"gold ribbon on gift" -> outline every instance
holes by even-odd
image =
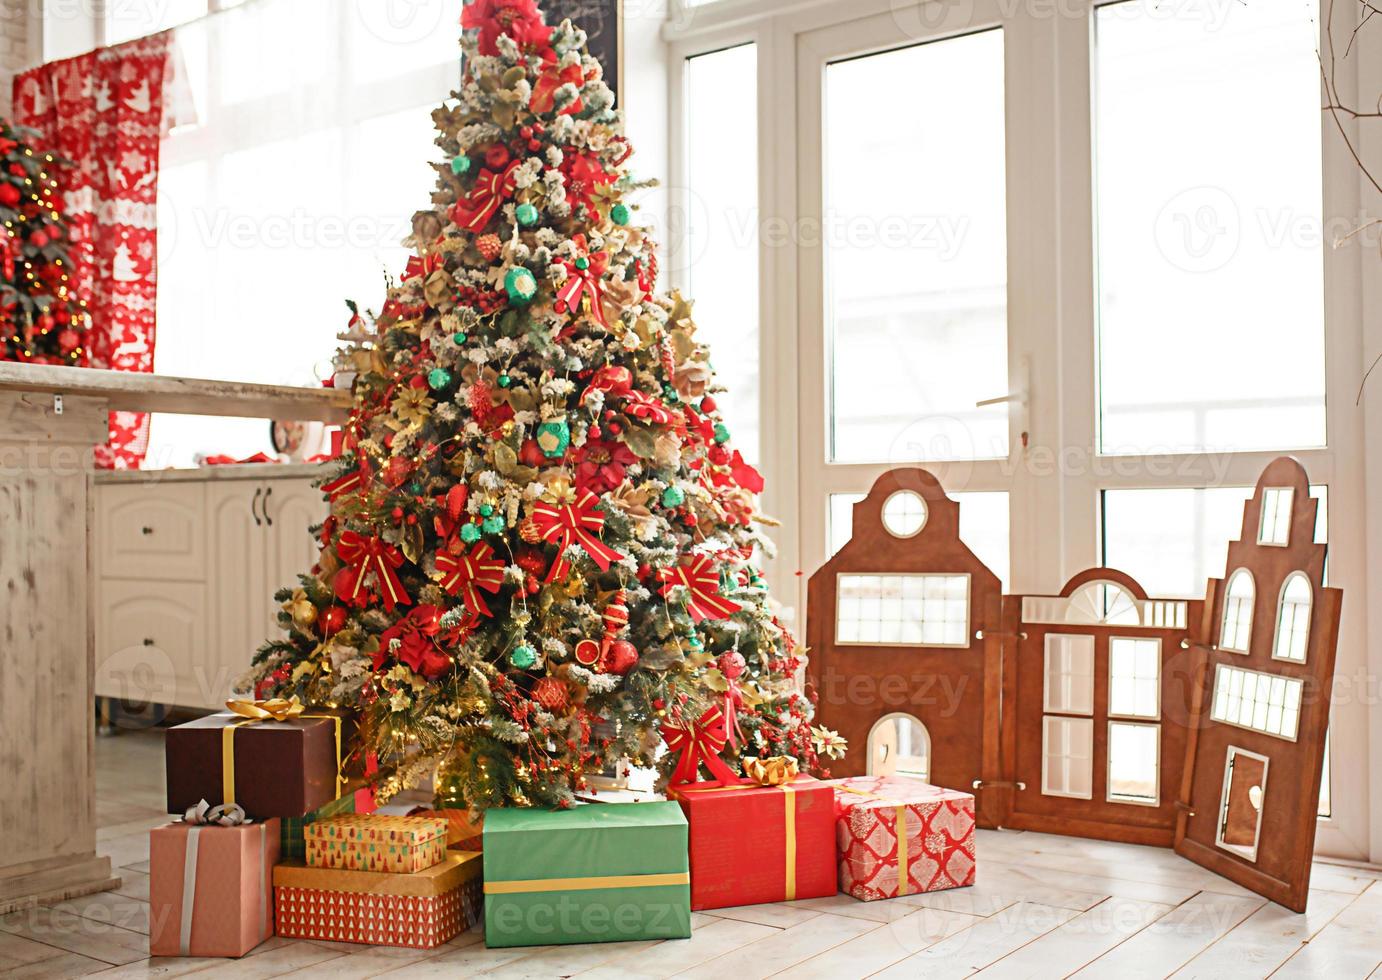
[[[690,880],[689,872],[647,874],[499,881],[485,881],[483,888],[485,894],[519,894],[558,891],[667,886],[689,884]]]
[[[744,775],[763,786],[778,786],[793,781],[799,774],[799,766],[796,759],[788,756],[777,756],[764,759],[749,757],[743,760]]]
[[[234,734],[238,728],[267,721],[284,722],[295,719],[330,718],[334,723],[336,774],[336,798],[340,797],[343,783],[342,768],[342,728],[340,715],[325,713],[307,713],[304,706],[295,695],[290,699],[277,698],[264,700],[228,700],[225,707],[242,718],[222,730],[222,764],[223,804],[227,806],[235,804]]]
[[[909,850],[906,826],[906,816],[908,812],[908,805],[891,798],[864,790],[837,784],[836,788],[854,794],[864,796],[895,808],[895,835],[898,841],[898,897],[907,894],[909,881]]]

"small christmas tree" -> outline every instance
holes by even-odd
[[[768,547],[755,506],[763,479],[737,452],[714,400],[715,381],[687,299],[655,293],[656,256],[624,196],[638,186],[623,168],[631,153],[598,62],[584,52],[586,36],[568,21],[549,27],[531,0],[476,0],[463,14],[464,81],[454,101],[433,113],[445,155],[433,208],[416,216],[410,243],[419,250],[375,318],[376,345],[355,352],[354,402],[340,475],[323,486],[335,505],[320,534],[321,560],[298,588],[280,592],[287,637],[261,647],[250,677],[257,694],[360,709],[363,747],[380,756],[384,797],[435,773],[441,801],[452,806],[569,805],[584,776],[619,763],[657,765],[664,736],[679,745],[698,735],[716,757],[793,755],[808,770],[839,749],[837,735],[808,726],[814,709],[794,684],[803,653],[776,617],[753,557]]]
[[[69,286],[72,266],[68,253],[69,236],[57,181],[52,173],[56,158],[35,148],[37,132],[0,120],[0,241],[0,360],[79,366],[87,362],[86,332],[89,321],[85,301],[78,298]]]

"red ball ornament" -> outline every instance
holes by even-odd
[[[504,167],[510,161],[510,152],[505,145],[496,143],[490,146],[484,153],[485,165],[494,170]]]
[[[746,668],[746,663],[742,655],[736,651],[730,651],[721,655],[717,660],[717,665],[723,675],[730,680],[736,679],[742,675]]]
[[[545,677],[538,680],[534,685],[532,693],[532,699],[548,711],[556,713],[565,709],[569,704],[569,692],[565,683],[560,679],[553,677]]]
[[[713,398],[706,396],[702,400],[700,404],[700,412],[707,415],[716,411],[717,405]]]
[[[342,606],[330,606],[318,618],[318,625],[323,635],[328,635],[338,632],[345,624],[348,617],[348,611]]]
[[[24,167],[21,163],[16,162],[9,164],[9,173],[14,176],[23,178],[27,175]]]
[[[626,640],[615,640],[610,644],[606,657],[606,672],[622,675],[626,674],[636,666],[639,660],[639,654],[633,644]]]
[[[64,329],[58,333],[58,342],[60,350],[65,354],[69,353],[77,347],[80,341],[79,335],[76,331],[69,329]]]
[[[527,466],[540,467],[545,461],[545,457],[535,440],[527,439],[522,444],[519,455],[520,462]]]
[[[14,208],[21,201],[21,194],[18,188],[9,183],[0,183],[0,205],[10,208]]]
[[[50,239],[48,235],[44,230],[41,229],[34,232],[30,237],[30,242],[37,248],[44,248],[49,243]]]

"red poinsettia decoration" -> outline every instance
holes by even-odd
[[[575,482],[578,487],[598,494],[618,487],[624,480],[627,466],[637,462],[637,458],[623,443],[591,438],[582,448],[580,460],[576,469]]]
[[[574,152],[570,152],[565,155],[560,168],[565,177],[566,192],[569,202],[582,205],[590,212],[596,212],[594,196],[601,187],[610,185],[614,179],[592,155]]]
[[[446,651],[462,643],[474,629],[475,620],[471,618],[450,629],[441,626],[441,618],[447,611],[444,607],[433,605],[419,605],[380,635],[380,648],[374,655],[374,666],[377,671],[383,667],[391,653],[415,672],[429,679],[439,677],[451,664],[451,655]],[[391,650],[394,639],[399,641],[397,651]]]
[[[558,65],[555,52],[549,52],[542,72],[534,85],[530,103],[532,111],[539,114],[551,113],[554,109],[556,91],[566,84],[571,84],[579,91],[585,81],[584,71],[579,63],[569,64],[563,68]],[[561,109],[561,114],[574,114],[585,108],[579,95]]]
[[[478,48],[481,55],[493,56],[498,54],[497,39],[501,34],[509,36],[522,47],[530,49],[545,46],[550,36],[550,31],[545,24],[534,0],[477,0],[464,8],[461,24],[464,29],[479,29]]]

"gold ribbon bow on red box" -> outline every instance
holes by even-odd
[[[502,585],[504,562],[493,557],[494,551],[490,544],[481,541],[471,552],[457,556],[444,551],[437,554],[436,566],[444,575],[440,582],[441,587],[451,595],[462,594],[466,608],[474,615],[493,616],[477,589],[497,593]]]
[[[582,489],[573,503],[552,503],[539,500],[531,516],[539,531],[541,540],[547,542],[558,541],[559,547],[557,556],[545,580],[549,583],[564,577],[569,571],[569,563],[565,557],[566,550],[574,543],[580,545],[602,571],[607,571],[611,563],[623,559],[624,555],[605,544],[596,536],[603,531],[606,516],[597,509],[600,499],[588,489]]]

